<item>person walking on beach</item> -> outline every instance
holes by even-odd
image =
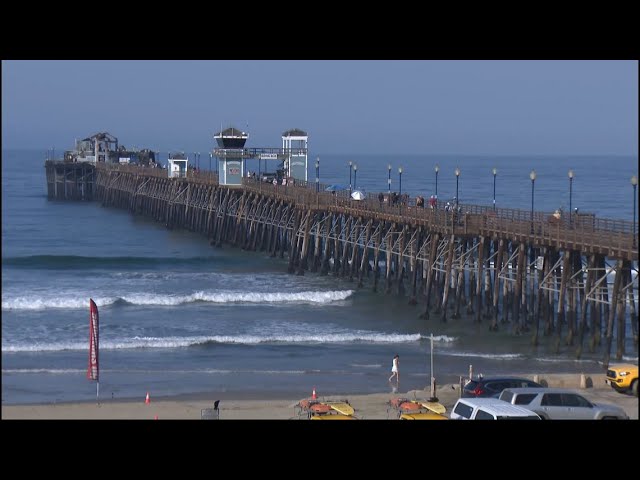
[[[389,379],[390,383],[395,375],[396,378],[396,382],[399,383],[399,355],[396,354],[393,358],[392,367],[392,374]]]

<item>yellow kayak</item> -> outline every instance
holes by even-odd
[[[432,412],[425,412],[423,413],[404,413],[400,415],[399,419],[402,420],[449,420],[446,416],[442,415]]]
[[[354,410],[352,406],[345,402],[338,402],[328,401],[323,403],[329,406],[334,410],[343,415],[350,416],[354,414]]]
[[[443,414],[447,411],[446,410],[445,406],[438,402],[433,402],[418,400],[414,400],[413,402],[418,404],[434,413],[439,414]]]
[[[313,415],[310,420],[355,420],[356,418],[350,415],[336,414],[326,414],[322,415]]]

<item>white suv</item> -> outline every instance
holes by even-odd
[[[616,405],[595,403],[591,402],[581,395],[568,389],[550,388],[510,388],[502,391],[499,399],[515,405],[521,405],[535,412],[544,419],[629,419],[625,411]]]
[[[526,408],[514,405],[504,401],[493,398],[460,398],[456,403],[453,408],[450,415],[450,419],[475,420],[503,420],[507,419],[522,420],[540,420],[540,416]]]

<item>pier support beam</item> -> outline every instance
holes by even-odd
[[[482,306],[482,302],[484,294],[482,290],[484,283],[484,271],[483,271],[485,259],[485,236],[480,236],[478,240],[479,243],[478,248],[478,261],[476,291],[476,302],[475,323],[481,323]]]
[[[363,277],[365,272],[365,268],[369,266],[369,243],[371,239],[371,231],[373,222],[374,221],[370,219],[367,223],[366,228],[365,239],[362,254],[359,270],[358,281],[358,288],[363,288]]]
[[[502,269],[502,265],[504,249],[504,245],[505,243],[503,239],[500,239],[498,243],[498,249],[495,261],[494,262],[494,279],[493,310],[493,320],[490,329],[492,331],[498,331],[499,300],[500,284],[499,277],[499,273]]]
[[[554,350],[556,354],[560,351],[561,336],[562,326],[565,322],[565,300],[567,284],[570,272],[570,258],[571,252],[565,250],[563,253],[563,258],[561,280],[558,303],[556,330],[556,336]]]
[[[613,290],[611,298],[611,306],[609,314],[606,332],[606,339],[605,352],[603,360],[603,365],[606,370],[610,363],[610,357],[613,335],[613,328],[616,311],[616,307],[620,301],[620,289],[622,281],[622,277],[621,272],[623,264],[622,260],[618,260],[614,269],[615,275]]]
[[[373,262],[374,273],[373,292],[377,292],[378,283],[380,276],[379,254],[381,245],[384,226],[383,222],[380,222],[378,226],[378,231],[374,243],[374,264]]]
[[[447,322],[447,311],[448,299],[450,288],[451,279],[452,271],[453,270],[452,265],[455,247],[455,236],[451,235],[449,242],[448,249],[448,253],[447,258],[445,264],[445,271],[443,291],[443,296],[441,308],[442,314],[441,318],[442,322]]]
[[[434,264],[436,256],[437,249],[440,239],[439,234],[435,233],[432,237],[430,241],[431,245],[430,245],[427,269],[426,286],[426,305],[425,312],[420,317],[427,320],[429,319],[429,311],[430,307],[431,293],[433,278],[435,271]]]
[[[584,335],[587,328],[587,311],[589,304],[593,304],[594,302],[588,300],[588,295],[591,290],[595,277],[596,256],[592,254],[588,257],[587,274],[585,282],[584,291],[582,298],[580,313],[580,320],[578,330],[578,343],[576,351],[576,358],[580,359],[582,356],[584,341]]]

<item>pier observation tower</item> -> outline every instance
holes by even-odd
[[[257,173],[257,178],[263,181],[269,181],[276,180],[279,184],[284,178],[307,181],[307,133],[299,129],[291,129],[282,134],[282,148],[272,147],[250,148],[245,147],[249,134],[234,127],[229,127],[213,135],[217,145],[212,151],[218,162],[219,180],[220,185],[235,186],[242,186],[242,177],[249,176],[249,171]],[[247,169],[247,160],[258,160],[255,169]]]
[[[246,158],[250,158],[245,153],[244,147],[249,134],[239,130],[234,127],[230,127],[221,131],[214,135],[217,145],[213,152],[218,161],[219,177],[220,184],[229,185],[241,185],[241,179],[245,175],[244,168]]]
[[[284,167],[289,177],[300,180],[307,181],[308,179],[307,163],[308,143],[308,135],[305,131],[295,128],[285,131],[282,135],[282,147],[284,151],[288,153]]]

